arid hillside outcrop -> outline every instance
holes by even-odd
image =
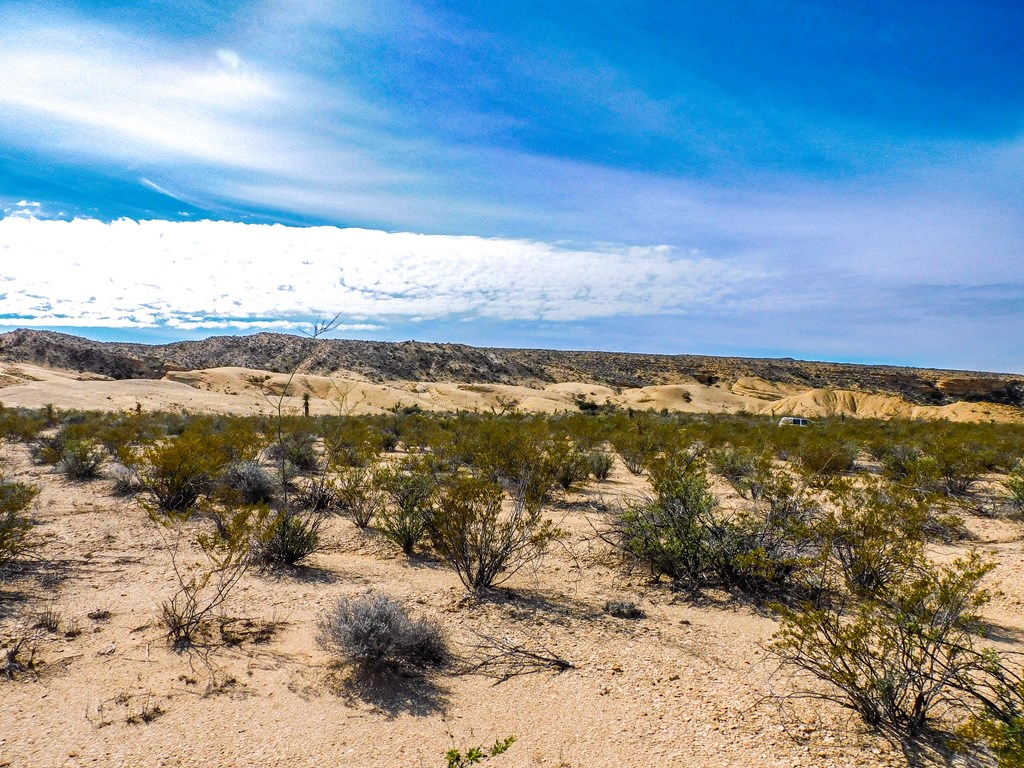
[[[535,387],[574,382],[604,386],[617,391],[655,386],[700,384],[768,402],[810,390],[847,390],[851,392],[895,396],[917,406],[949,405],[958,402],[996,403],[1024,409],[1024,375],[816,362],[794,360],[523,349],[478,348],[459,344],[312,339],[295,335],[263,333],[247,336],[223,336],[159,345],[91,341],[80,337],[47,331],[19,330],[0,335],[0,360],[96,374],[116,379],[160,379],[170,372],[237,367],[277,372],[290,370],[306,359],[305,372],[322,375],[339,373],[373,382],[399,381],[460,383]]]

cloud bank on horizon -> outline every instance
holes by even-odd
[[[6,323],[51,327],[230,329],[301,328],[309,315],[333,315],[342,307],[345,321],[338,330],[381,330],[370,318],[397,318],[422,322],[437,319],[572,322],[634,313],[637,306],[652,314],[681,314],[732,301],[761,277],[705,258],[681,257],[666,247],[611,249],[600,252],[556,248],[541,242],[461,236],[423,235],[337,227],[291,227],[218,221],[185,222],[117,220],[107,224],[96,220],[48,221],[27,217],[0,219],[0,241],[5,269],[0,281]],[[103,253],[102,270],[89,256]]]
[[[1024,239],[1024,11],[1011,4],[944,0],[924,14],[917,3],[832,4],[752,0],[727,8],[710,0],[671,7],[641,0],[588,5],[434,0],[167,2],[45,4],[29,0],[0,8],[0,324],[145,334],[297,327],[315,313],[343,311],[349,335],[432,338],[473,343],[793,356],[1024,371]]]

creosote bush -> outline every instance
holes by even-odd
[[[90,439],[69,439],[63,445],[56,469],[72,480],[85,480],[94,479],[99,476],[101,466],[105,458],[103,449]]]
[[[713,522],[713,514],[717,501],[710,490],[696,455],[674,462],[665,462],[652,471],[653,497],[630,503],[617,512],[613,524],[613,539],[625,555],[636,563],[648,567],[653,577],[666,576],[674,581],[697,586],[704,584],[709,566],[705,532]]]
[[[933,566],[920,559],[913,573],[863,599],[846,598],[792,608],[778,606],[783,621],[770,647],[782,662],[800,669],[823,681],[828,687],[822,692],[807,694],[832,700],[857,712],[868,725],[887,727],[915,738],[938,706],[961,702],[959,687],[981,669],[985,657],[974,647],[979,611],[989,597],[979,584],[992,567],[975,555],[946,567]]]
[[[339,511],[341,506],[341,498],[336,484],[332,477],[325,473],[309,480],[299,487],[295,496],[295,503],[301,508],[308,511],[318,513],[330,513]]]
[[[271,443],[267,454],[275,461],[279,462],[283,461],[291,464],[300,472],[308,473],[315,472],[320,464],[320,457],[316,447],[316,435],[310,432],[298,430],[284,434],[280,441]]]
[[[264,529],[269,511],[264,505],[236,509],[220,523],[215,534],[202,533],[197,537],[196,543],[204,557],[204,563],[190,566],[183,563],[180,554],[180,547],[186,540],[183,524],[188,517],[187,513],[159,513],[151,510],[150,517],[159,530],[166,532],[165,540],[178,588],[174,595],[160,606],[160,620],[166,630],[168,638],[176,648],[184,648],[193,644],[204,635],[209,622],[251,565],[250,548],[254,535]]]
[[[343,515],[348,516],[359,529],[367,529],[384,502],[382,492],[375,486],[373,475],[368,469],[354,468],[341,474],[337,489],[337,506]]]
[[[1003,486],[1007,493],[1010,505],[1018,513],[1024,513],[1024,459],[1017,464],[1003,482]]]
[[[611,472],[614,465],[614,460],[612,456],[606,452],[601,450],[595,450],[587,454],[587,468],[590,474],[595,480],[602,481],[607,480]]]
[[[466,588],[473,592],[483,592],[505,581],[526,565],[541,557],[549,543],[561,535],[550,520],[542,518],[541,507],[527,505],[524,494],[515,496],[506,511],[503,507],[505,496],[502,487],[493,481],[468,475],[457,475],[441,486],[436,501],[427,513],[427,530],[434,549],[456,573]]]
[[[33,532],[33,521],[23,513],[31,504],[38,492],[35,488],[16,481],[9,480],[0,473],[0,569],[8,567],[31,553],[38,547],[40,542]]]
[[[414,619],[401,602],[384,594],[353,599],[342,598],[334,607],[319,619],[317,641],[326,651],[367,671],[391,668],[410,668],[421,669],[443,667],[452,657],[445,634],[439,625],[425,619]]]
[[[847,487],[833,494],[831,508],[819,524],[818,534],[838,571],[843,587],[854,595],[870,596],[911,575],[912,571],[920,566],[923,557],[924,529],[929,517],[929,505],[898,487],[872,484],[861,488]]]
[[[143,450],[138,465],[138,472],[141,482],[159,509],[168,512],[182,512],[193,508],[201,498],[213,491],[217,477],[230,459],[230,455],[213,435],[197,430],[185,430],[179,437],[169,438],[148,446]]]
[[[388,501],[377,511],[377,527],[382,535],[400,547],[406,555],[412,554],[427,532],[427,515],[437,480],[423,461],[407,460],[397,467],[379,470],[374,476],[374,485]]]

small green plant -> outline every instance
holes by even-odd
[[[60,629],[64,619],[63,613],[53,605],[48,605],[40,610],[35,616],[32,626],[33,629],[39,629],[51,633],[57,633]]]
[[[497,740],[491,748],[487,750],[480,746],[467,748],[464,752],[457,748],[450,749],[446,754],[447,768],[464,768],[468,766],[478,764],[489,758],[503,754],[511,747],[516,740],[515,735],[511,735],[506,738]]]

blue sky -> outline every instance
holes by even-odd
[[[1024,9],[1008,2],[572,2],[171,2],[4,3],[0,14],[0,327],[51,327],[94,336],[159,341],[228,332],[300,328],[312,315],[342,312],[341,336],[499,345],[793,357],[1024,372]]]

